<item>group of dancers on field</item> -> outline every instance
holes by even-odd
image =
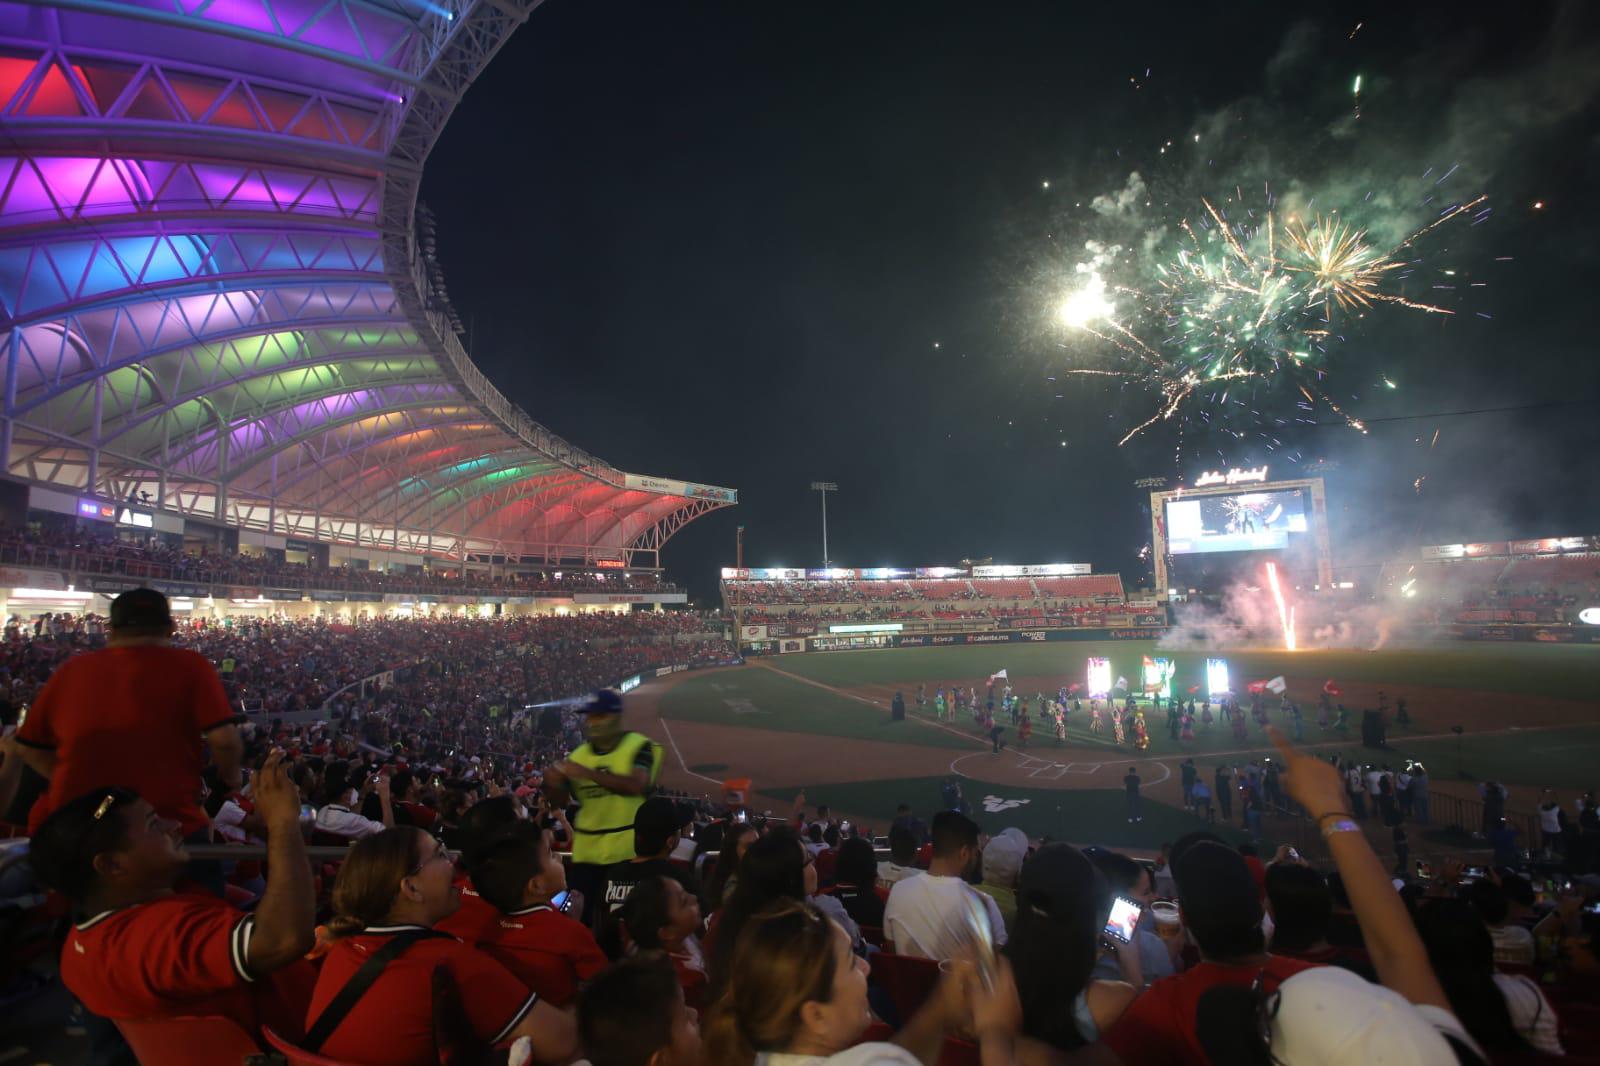
[[[999,688],[991,681],[981,701],[975,687],[938,687],[929,701],[926,684],[917,685],[916,708],[925,713],[930,709],[937,720],[954,722],[958,714],[968,713],[979,732],[993,741],[996,752],[1003,746],[1003,726],[996,718],[997,709],[1016,728],[1018,747],[1028,747],[1034,734],[1034,717],[1027,697],[1015,694],[1010,683]],[[1218,720],[1230,728],[1236,741],[1247,742],[1249,718],[1263,729],[1269,724],[1268,702],[1261,692],[1252,692],[1247,710],[1232,696],[1217,695],[1214,713],[1212,699],[1196,700],[1192,692],[1185,701],[1175,696],[1149,695],[1151,713],[1165,710],[1170,737],[1181,744],[1196,741],[1196,724],[1207,734]],[[1112,742],[1120,747],[1131,741],[1135,750],[1146,751],[1151,744],[1145,709],[1134,694],[1128,692],[1121,701],[1109,694],[1087,698],[1087,730],[1093,738],[1102,738],[1109,718]],[[1061,687],[1053,699],[1040,692],[1033,698],[1041,726],[1049,721],[1058,747],[1068,740],[1068,719],[1074,715],[1083,720],[1085,705],[1077,684]],[[1319,694],[1317,724],[1323,731],[1348,731],[1349,713],[1342,703],[1335,705],[1327,692]],[[1304,719],[1300,707],[1283,694],[1280,699],[1279,713],[1296,741],[1304,740]],[[1401,725],[1407,721],[1405,703],[1401,698],[1398,708]],[[1380,704],[1388,703],[1380,692]]]

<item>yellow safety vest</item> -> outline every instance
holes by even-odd
[[[569,780],[569,792],[580,805],[574,830],[572,862],[582,864],[611,864],[630,860],[634,857],[633,822],[637,811],[647,797],[615,793],[590,780]],[[593,770],[602,770],[621,777],[631,777],[639,750],[654,743],[642,733],[626,732],[611,751],[601,755],[587,742],[569,756],[572,762]],[[661,761],[658,751],[650,769],[649,784],[653,785],[659,773]]]

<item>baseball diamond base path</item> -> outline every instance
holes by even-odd
[[[859,671],[810,661],[862,655],[852,652],[759,662],[742,667],[682,673],[649,682],[629,694],[629,724],[657,738],[668,750],[661,781],[668,786],[715,797],[725,777],[751,777],[756,787],[755,807],[786,813],[802,787],[808,799],[881,826],[901,801],[924,813],[939,804],[938,784],[957,775],[981,822],[1019,826],[1034,834],[1100,839],[1123,846],[1150,846],[1200,824],[1181,808],[1178,766],[1190,754],[1208,781],[1218,762],[1240,763],[1272,753],[1265,737],[1253,722],[1242,745],[1220,721],[1187,746],[1168,739],[1164,715],[1147,715],[1153,743],[1149,752],[1111,745],[1109,720],[1102,740],[1087,733],[1087,713],[1069,718],[1069,741],[1062,745],[1036,724],[1032,745],[1019,751],[1014,728],[1006,728],[1007,749],[996,755],[969,721],[939,722],[910,708],[906,722],[889,722],[887,704],[897,689],[913,700],[917,681],[831,684],[820,678]],[[1508,693],[1497,683],[1488,691],[1384,681],[1340,683],[1357,731],[1357,708],[1375,703],[1378,690],[1406,697],[1414,722],[1408,730],[1391,730],[1389,752],[1365,752],[1355,738],[1318,729],[1314,701],[1301,694],[1320,690],[1322,678],[1284,675],[1306,713],[1303,748],[1339,752],[1399,765],[1409,756],[1429,762],[1436,791],[1475,795],[1474,779],[1493,776],[1512,786],[1512,809],[1531,810],[1543,785],[1574,790],[1590,787],[1595,754],[1600,751],[1600,709],[1592,701]],[[1144,823],[1128,829],[1121,777],[1132,765],[1143,778]],[[909,667],[946,671],[926,680],[929,690],[960,675],[920,654],[890,651]],[[1053,692],[1064,680],[1056,675],[1021,673],[1011,681],[1017,693]],[[1395,654],[1395,674],[1407,674],[1404,652]],[[1471,780],[1456,781],[1457,753]],[[1272,720],[1286,729],[1273,701]],[[1449,730],[1455,723],[1465,727],[1461,738]],[[1435,680],[1438,668],[1416,671]],[[1310,670],[1325,665],[1306,655]],[[1570,693],[1572,683],[1551,686]]]

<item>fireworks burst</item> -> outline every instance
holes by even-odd
[[[1469,216],[1486,197],[1453,206],[1390,249],[1374,244],[1368,231],[1334,216],[1279,221],[1268,197],[1268,206],[1260,212],[1240,207],[1235,221],[1208,198],[1197,220],[1182,219],[1172,228],[1182,236],[1178,247],[1150,265],[1126,263],[1098,248],[1092,261],[1075,268],[1080,281],[1058,306],[1060,320],[1071,331],[1095,338],[1117,351],[1118,367],[1069,367],[1066,374],[1115,378],[1138,385],[1159,399],[1155,411],[1120,438],[1123,445],[1149,427],[1183,413],[1191,400],[1203,396],[1214,409],[1227,402],[1230,391],[1288,386],[1306,399],[1306,412],[1321,404],[1362,433],[1366,426],[1326,394],[1322,387],[1330,351],[1348,321],[1381,304],[1432,314],[1451,315],[1450,308],[1409,298],[1397,290],[1415,266],[1408,254],[1420,239],[1451,220]],[[1149,279],[1144,285],[1116,284],[1119,271]]]

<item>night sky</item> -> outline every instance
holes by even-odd
[[[429,160],[422,195],[438,217],[440,257],[478,365],[539,421],[622,469],[736,487],[742,504],[692,523],[663,552],[668,572],[700,596],[714,595],[716,567],[733,564],[735,526],[746,525],[746,565],[821,566],[818,478],[841,485],[829,502],[829,546],[836,566],[917,566],[990,556],[1000,562],[1089,561],[1138,585],[1150,529],[1134,479],[1267,461],[1276,476],[1300,473],[1286,455],[1327,459],[1336,564],[1360,564],[1409,544],[1600,532],[1600,376],[1591,329],[1600,254],[1593,195],[1600,169],[1600,20],[1586,4],[1424,5],[1198,5],[940,2],[803,5],[546,0],[468,93]],[[1397,188],[1458,163],[1454,190],[1489,193],[1493,217],[1449,239],[1449,256],[1489,286],[1472,292],[1474,314],[1376,316],[1330,358],[1329,392],[1374,421],[1365,437],[1337,423],[1278,431],[1281,447],[1168,422],[1119,449],[1115,441],[1149,412],[1146,397],[1082,380],[1047,380],[1074,352],[1052,323],[1055,277],[1081,246],[1091,198],[1116,192],[1135,169],[1184,208],[1238,178],[1311,183],[1357,172],[1376,189]],[[1200,129],[1228,159],[1160,153]],[[1355,73],[1366,79],[1358,126],[1348,113]],[[1369,389],[1382,374],[1400,381],[1394,392]]]

